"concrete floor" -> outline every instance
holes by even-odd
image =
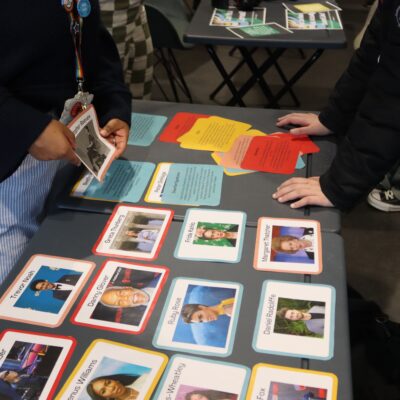
[[[367,299],[376,301],[392,320],[400,322],[400,254],[399,250],[400,236],[400,213],[386,213],[375,210],[364,201],[343,217],[342,229],[345,245],[348,276],[348,283]],[[348,63],[353,51],[352,43],[355,36],[363,25],[368,12],[363,0],[343,0],[338,2],[343,9],[342,18],[348,42],[347,49],[325,51],[321,58],[295,86],[295,91],[301,102],[300,110],[320,110],[326,103],[333,86]],[[220,81],[220,76],[204,47],[199,46],[185,51],[174,51],[191,91],[195,103],[206,104],[224,104],[230,96],[228,90],[222,90],[214,101],[209,100],[209,95]],[[354,387],[355,399],[374,400],[386,399],[395,400],[400,399],[400,394],[395,384],[388,384],[366,360],[362,345],[353,349]],[[280,60],[280,64],[289,76],[302,62],[297,50],[289,50]],[[253,88],[245,98],[246,105],[253,107],[263,107],[264,98],[257,88]],[[229,48],[219,47],[218,51],[226,67],[235,66],[240,54],[228,55]],[[278,89],[279,80],[275,72],[271,71],[266,76],[274,92]],[[168,83],[162,70],[157,66],[156,73],[163,87],[168,90]],[[281,100],[281,108],[293,109],[293,101],[287,96]],[[248,78],[249,70],[245,68],[234,78],[239,82]],[[153,92],[153,100],[166,100],[155,85]],[[259,59],[264,56],[259,49]],[[186,98],[182,94],[182,101],[187,102]]]

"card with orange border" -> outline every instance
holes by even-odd
[[[102,266],[71,319],[71,323],[112,331],[139,334],[143,332],[151,315],[169,273],[169,269],[162,266],[136,264],[114,260],[107,260]]]
[[[262,217],[258,220],[257,233],[253,266],[256,270],[304,274],[321,274],[323,265],[322,258],[321,230],[319,221],[312,220]]]
[[[61,257],[38,254],[32,256],[11,285],[0,299],[0,319],[22,322],[55,328],[61,325],[66,316],[87,280],[95,265],[93,262]]]
[[[331,373],[287,367],[268,364],[258,363],[253,368],[246,400],[251,400],[255,399],[264,400],[285,398],[286,399],[303,399],[307,398],[314,399],[337,400],[338,381],[337,376]]]
[[[0,396],[2,399],[7,398],[22,398],[17,392],[18,385],[23,385],[29,388],[35,388],[35,399],[40,400],[52,399],[58,383],[75,347],[76,343],[75,339],[70,337],[10,329],[2,332],[0,338],[0,373],[7,370],[9,379],[14,381],[15,383],[2,388]]]
[[[93,253],[97,255],[110,256],[115,256],[119,258],[128,258],[135,259],[152,260],[156,259],[166,236],[167,231],[171,223],[174,214],[173,210],[167,209],[140,207],[123,204],[116,206],[103,231],[92,249]]]
[[[88,400],[95,398],[117,398],[116,393],[137,400],[145,400],[149,399],[157,384],[168,361],[168,357],[164,354],[120,343],[102,339],[98,339],[92,342],[86,351],[59,393],[55,400],[79,399]],[[111,389],[113,396],[104,396]]]

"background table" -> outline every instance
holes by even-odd
[[[210,0],[202,0],[199,5],[184,36],[184,40],[189,43],[205,45],[210,56],[234,97],[226,105],[236,105],[245,106],[243,96],[257,83],[266,97],[268,106],[277,108],[279,99],[286,93],[292,90],[293,86],[318,59],[325,49],[337,49],[346,47],[346,38],[343,30],[298,30],[291,34],[282,34],[259,38],[240,38],[222,26],[209,26],[213,11]],[[286,78],[283,71],[279,72],[283,82],[282,88],[276,93],[272,93],[267,82],[263,78],[264,73],[274,66],[280,67],[277,63],[285,51],[290,48],[305,49],[316,49],[292,77]],[[231,78],[235,74],[236,67],[233,71],[227,72],[215,49],[215,45],[220,45],[237,47],[243,57],[243,61],[240,65],[246,64],[249,68],[251,73],[247,82],[242,87],[236,87]],[[285,27],[285,9],[280,0],[262,1],[260,7],[267,7],[266,22],[276,22]],[[257,48],[274,49],[265,52],[265,61],[258,66],[254,61],[251,48]],[[296,106],[300,105],[294,96]],[[303,2],[315,2],[309,0]]]
[[[336,144],[329,138],[317,138],[321,151],[317,153],[303,157],[307,167],[297,171],[292,175],[283,175],[257,172],[240,176],[231,177],[224,174],[221,199],[218,209],[231,210],[240,210],[246,212],[248,226],[256,226],[258,218],[262,216],[294,218],[306,218],[320,221],[322,230],[328,232],[340,232],[340,212],[334,208],[308,207],[297,209],[292,209],[286,204],[281,204],[272,199],[272,195],[277,187],[292,176],[306,177],[323,174],[329,166],[335,154]],[[157,115],[163,115],[168,117],[167,124],[177,112],[188,112],[215,115],[249,123],[253,128],[268,133],[275,132],[279,130],[275,125],[276,118],[285,114],[290,111],[249,108],[236,108],[207,105],[182,104],[148,101],[133,101],[133,112]],[[123,156],[131,161],[164,162],[210,164],[215,164],[209,152],[183,149],[177,144],[161,142],[156,138],[150,147],[129,146]],[[110,213],[114,207],[114,203],[74,198],[69,196],[72,187],[80,175],[80,171],[73,167],[67,167],[56,179],[58,190],[64,189],[61,195],[57,200],[58,205],[63,208]],[[166,204],[161,206],[175,210],[175,219],[183,220],[187,207],[183,206]],[[160,207],[160,204],[148,203],[144,202],[143,197],[141,201],[134,204],[150,207]]]
[[[150,263],[139,261],[139,264],[163,265],[170,268],[170,274],[143,334],[135,335],[93,329],[71,324],[69,319],[85,291],[84,287],[62,326],[54,329],[8,321],[0,320],[0,330],[12,328],[53,334],[70,335],[78,339],[78,344],[60,382],[59,389],[66,380],[90,343],[97,338],[102,338],[154,350],[152,343],[155,330],[173,278],[178,277],[192,277],[239,282],[244,286],[243,296],[232,355],[228,357],[205,357],[207,358],[236,363],[250,367],[260,362],[300,368],[311,368],[322,371],[335,373],[339,379],[338,399],[352,400],[349,340],[347,313],[345,268],[342,241],[338,235],[327,233],[322,235],[323,250],[323,273],[317,276],[275,273],[258,271],[252,268],[252,263],[255,243],[256,229],[251,227],[246,229],[241,262],[234,264],[190,261],[174,259],[173,254],[182,223],[174,220],[171,225],[158,259]],[[268,279],[296,282],[308,282],[330,284],[336,288],[336,309],[334,357],[328,362],[256,353],[251,346],[262,283]],[[9,286],[31,255],[40,253],[93,261],[97,264],[93,276],[106,258],[92,255],[91,249],[108,219],[108,215],[59,210],[47,217],[39,231],[32,240],[16,267],[0,289],[1,294]],[[169,351],[154,349],[170,356],[175,353]]]

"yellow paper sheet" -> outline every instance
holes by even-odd
[[[322,12],[326,12],[331,10],[331,8],[327,7],[324,5],[320,3],[311,3],[307,4],[298,4],[293,6],[302,13]]]
[[[207,151],[214,151],[225,152],[229,151],[238,136],[245,133],[252,126],[248,124],[236,121],[215,116],[209,118],[197,120],[191,130],[185,134],[181,136],[178,140],[183,148]]]

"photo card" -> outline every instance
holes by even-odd
[[[93,248],[93,253],[97,255],[115,256],[127,258],[153,260],[157,257],[163,243],[174,214],[173,210],[132,206],[124,204],[116,206],[103,231]]]
[[[80,303],[71,320],[75,324],[94,327],[95,328],[120,332],[128,332],[134,334],[141,334],[145,328],[170,271],[165,267],[135,264],[111,260],[107,260],[103,265],[88,290],[86,295]]]
[[[43,400],[52,399],[59,380],[75,346],[75,339],[71,337],[36,333],[32,332],[15,330],[4,330],[0,337],[0,399],[16,399]]]
[[[95,109],[91,104],[79,114],[68,124],[68,128],[74,133],[76,140],[76,148],[75,152],[78,157],[90,172],[100,181],[102,181],[114,158],[116,151],[116,147],[112,145],[109,141],[100,135],[100,129]]]
[[[256,270],[304,274],[320,274],[322,271],[322,244],[320,222],[311,220],[262,217],[258,220],[257,233],[253,266]]]
[[[119,398],[140,400],[149,399],[169,359],[164,354],[107,340],[99,339],[92,342],[66,382],[56,398],[58,400],[90,400],[100,398]]]
[[[66,315],[72,306],[95,266],[94,262],[38,254],[32,256],[11,285],[0,299],[0,319],[22,322],[55,328],[61,325]]]
[[[266,8],[255,7],[250,11],[245,11],[239,10],[235,7],[229,7],[228,9],[224,9],[214,8],[212,16],[209,25],[212,26],[228,27],[249,26],[264,24],[266,19]]]
[[[277,400],[281,399],[290,400],[310,399],[333,400],[337,400],[338,379],[334,374],[324,372],[286,367],[261,363],[254,366],[253,369],[247,396],[247,400]]]
[[[269,280],[264,282],[257,315],[257,320],[253,340],[253,347],[257,352],[315,359],[327,360],[333,357],[335,319],[335,291],[334,287],[326,285],[277,281]]]
[[[250,372],[248,367],[236,364],[177,354],[172,357],[154,398],[160,400],[197,400],[208,399],[235,400],[244,400]]]
[[[243,212],[206,209],[198,209],[192,208],[187,210],[175,252],[175,257],[181,259],[204,261],[214,261],[235,263],[239,262],[241,258],[244,236],[246,221],[246,214]]]
[[[242,294],[242,285],[238,283],[180,277],[175,279],[172,283],[153,341],[155,347],[198,354],[211,355],[225,357],[231,354],[235,335]]]
[[[227,28],[229,31],[240,38],[245,39],[243,38],[252,39],[270,37],[272,36],[292,34],[293,32],[287,29],[281,25],[275,22],[271,22],[263,25],[248,26],[242,27],[231,28]]]

